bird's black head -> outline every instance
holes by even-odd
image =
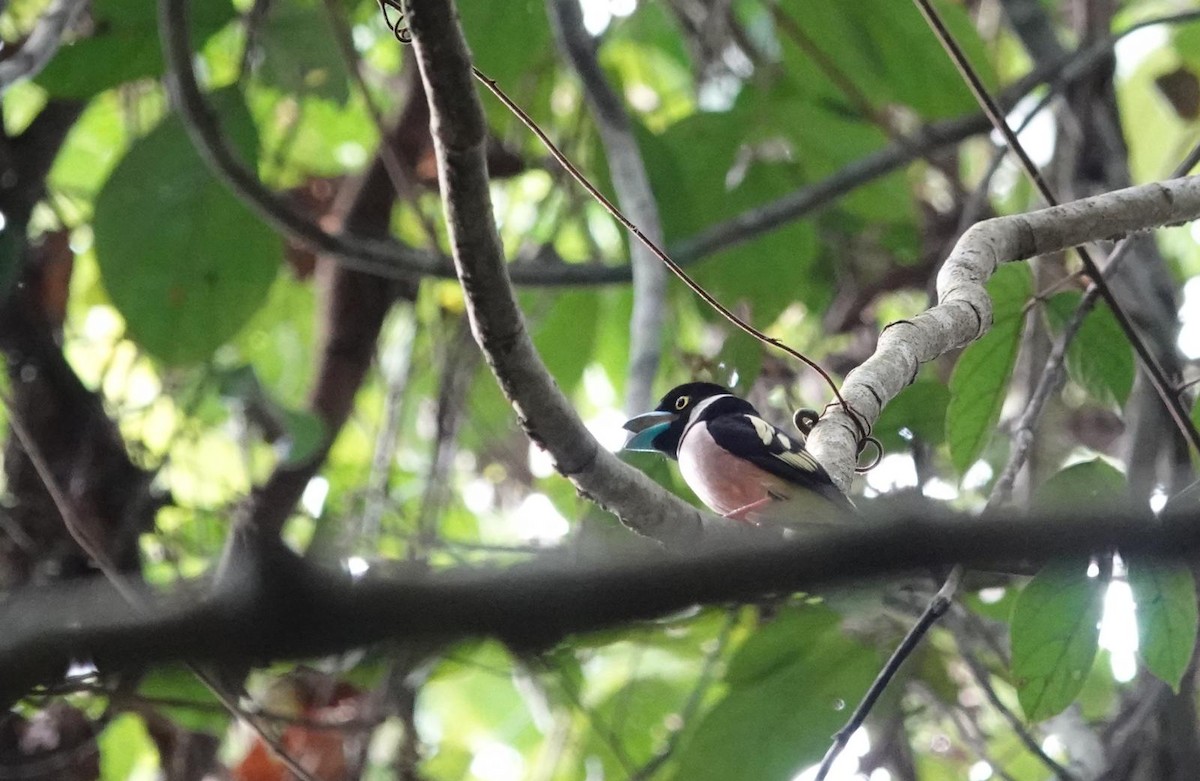
[[[680,440],[695,411],[704,400],[721,395],[732,395],[732,391],[718,384],[705,382],[693,382],[677,386],[664,396],[655,410],[632,418],[623,425],[625,429],[634,433],[624,449],[634,451],[659,452],[671,458],[677,458]]]

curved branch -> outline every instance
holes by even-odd
[[[1058,251],[1092,241],[1117,238],[1130,233],[1186,222],[1200,217],[1200,177],[1189,177],[1129,188],[1030,213],[997,218],[976,224],[963,235],[937,277],[938,304],[915,318],[893,324],[881,334],[875,354],[848,375],[841,392],[854,409],[873,424],[882,407],[913,380],[921,365],[982,336],[990,328],[992,309],[984,284],[999,264]],[[831,408],[810,434],[808,446],[840,485],[847,486],[853,473],[856,429],[848,415],[841,408]]]

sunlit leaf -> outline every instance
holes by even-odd
[[[1071,560],[1047,566],[1027,584],[1016,601],[1011,621],[1012,673],[1019,700],[1026,717],[1032,721],[1040,721],[1057,714],[1071,704],[1082,689],[1097,652],[1099,633],[1099,623],[1107,581],[1098,577],[1089,577],[1087,560]]]
[[[136,771],[155,768],[158,763],[158,752],[140,717],[131,713],[124,713],[115,717],[108,725],[100,737],[99,742],[101,781],[124,781],[134,776]]]
[[[105,288],[127,322],[131,336],[148,351],[168,363],[187,363],[204,359],[239,330],[265,300],[278,269],[281,253],[280,239],[208,172],[190,143],[179,119],[172,114],[148,135],[133,144],[97,197],[94,224],[96,252]],[[257,135],[243,104],[233,91],[216,96],[223,128],[252,168],[257,157]]]
[[[950,381],[950,399],[946,414],[946,431],[952,462],[959,473],[965,472],[979,457],[995,430],[1007,391],[1009,378],[1015,363],[1024,322],[1024,306],[1032,292],[1032,276],[1025,264],[1009,264],[999,267],[988,283],[987,288],[993,302],[993,323],[989,332],[966,348],[959,357]]]
[[[1111,311],[1103,304],[1098,304],[1085,318],[1068,349],[1066,363],[1069,376],[1099,401],[1120,406],[1125,404],[1132,389],[1135,371],[1133,350]],[[1073,315],[1081,299],[1081,294],[1074,292],[1065,292],[1052,297],[1046,304],[1047,316],[1059,334]]]
[[[104,90],[135,79],[161,75],[165,69],[158,33],[156,4],[137,0],[96,0],[90,5],[95,33],[60,50],[38,77],[36,81],[53,95],[74,98],[86,98]],[[196,47],[232,19],[236,13],[230,0],[206,0],[190,4],[191,40]]]
[[[1128,579],[1137,608],[1139,654],[1149,671],[1169,685],[1178,694],[1181,681],[1191,659],[1196,643],[1198,619],[1196,584],[1190,569],[1184,565],[1134,559],[1127,559]]]

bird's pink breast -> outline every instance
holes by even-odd
[[[678,455],[681,474],[686,482],[705,504],[718,513],[727,514],[768,498],[768,486],[776,487],[783,482],[766,471],[718,446],[709,434],[705,423],[699,423],[688,430],[680,444]]]

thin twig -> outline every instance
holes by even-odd
[[[904,637],[875,679],[843,728],[836,733],[834,740],[818,768],[814,781],[824,781],[837,758],[846,746],[854,733],[862,726],[873,707],[902,666],[934,624],[949,610],[962,580],[963,570],[961,566],[955,566],[937,593],[931,600],[917,621]]]
[[[1094,281],[1086,291],[1053,347],[1026,406],[1014,427],[1009,458],[995,484],[987,503],[987,508],[991,509],[1005,502],[1010,498],[1017,476],[1025,462],[1033,442],[1033,431],[1047,402],[1060,385],[1064,360],[1069,347],[1100,295],[1098,284]],[[1114,274],[1132,247],[1131,240],[1127,238],[1120,243],[1110,255],[1103,271],[1103,278]],[[1169,178],[1184,176],[1200,162],[1200,143],[1176,167]],[[1182,393],[1182,389],[1177,389],[1176,394]]]
[[[661,244],[663,231],[659,212],[642,154],[633,131],[633,126],[623,102],[608,81],[597,58],[596,44],[584,27],[582,9],[578,0],[548,0],[550,14],[560,47],[580,78],[585,98],[595,121],[607,160],[617,201],[646,234]],[[649,408],[653,398],[653,383],[659,367],[668,314],[666,303],[668,280],[666,271],[645,246],[633,242],[629,248],[632,271],[633,305],[629,327],[630,342],[625,401],[625,410],[631,415]]]
[[[1074,781],[1075,776],[1054,759],[1048,755],[1017,714],[1002,701],[990,681],[990,674],[973,652],[959,638],[958,643],[960,656],[966,663],[977,685],[981,688],[992,707],[1003,717],[1019,741],[1062,781]]]
[[[33,29],[18,48],[0,62],[0,95],[18,81],[35,77],[50,61],[61,45],[65,34],[88,4],[87,0],[55,0],[37,21]]]
[[[1000,132],[1045,201],[1052,206],[1057,204],[1053,192],[1007,122],[995,101],[929,0],[913,0],[994,126]],[[1200,453],[1200,430],[1192,421],[1179,396],[1172,391],[1173,385],[1136,330],[1127,314],[1104,279],[1099,265],[1085,246],[1079,246],[1077,251],[1085,267],[1137,355],[1147,375],[1180,431],[1189,441],[1193,449]]]
[[[663,747],[641,767],[629,777],[628,781],[648,781],[674,753],[687,726],[695,717],[714,681],[720,659],[738,622],[738,610],[730,610],[726,623],[723,626],[714,646],[704,661],[694,687],[679,714],[678,728],[672,731]]]

